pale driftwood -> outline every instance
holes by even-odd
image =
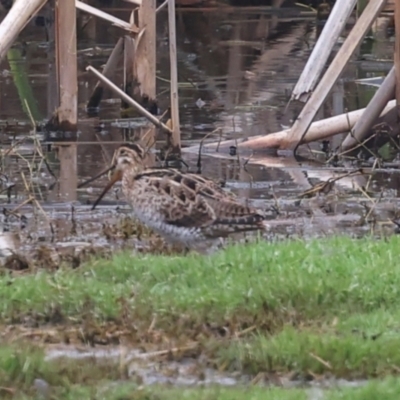
[[[348,36],[313,93],[293,125],[288,136],[281,144],[281,148],[293,148],[302,143],[303,136],[305,135],[315,116],[352,55],[370,28],[374,20],[386,3],[386,0],[370,0],[364,11]]]
[[[179,150],[181,145],[180,140],[180,130],[179,109],[178,86],[178,73],[177,60],[176,37],[176,25],[175,4],[175,0],[169,0],[168,6],[169,24],[169,39],[170,61],[170,89],[171,111],[172,128],[173,132],[171,138],[171,145],[174,150]]]
[[[97,70],[91,66],[89,66],[85,69],[95,74],[101,81],[115,93],[120,96],[123,100],[129,104],[156,126],[172,134],[172,130],[167,126],[158,120],[154,115],[150,113],[138,103],[121,90],[116,85],[103,75]]]
[[[121,59],[123,50],[123,39],[119,37],[119,39],[108,59],[103,70],[103,75],[108,78],[114,73],[120,59]],[[98,81],[89,100],[87,107],[90,108],[98,107],[102,97],[103,91],[103,86],[100,81]]]
[[[396,77],[395,67],[393,67],[382,84],[371,99],[362,116],[359,118],[351,132],[346,138],[341,145],[341,151],[346,151],[356,146],[364,140],[365,140],[373,125],[388,103],[389,101],[393,99],[395,95]]]
[[[45,0],[16,0],[8,13],[0,25],[0,61],[4,58],[7,52],[19,34],[31,19],[41,8],[47,1]]]
[[[77,97],[78,93],[77,76],[77,50],[76,27],[76,9],[74,0],[56,1],[55,14],[55,31],[56,53],[57,78],[59,90],[59,106],[56,112],[57,122],[57,128],[68,131],[75,131],[77,127]]]
[[[298,99],[305,102],[308,98],[309,94],[314,88],[318,81],[332,50],[345,26],[347,21],[353,10],[358,0],[337,0],[324,27],[322,32],[312,52],[292,93],[292,99]]]
[[[337,134],[346,132],[353,128],[358,119],[363,115],[366,108],[314,122],[310,127],[303,139],[303,143],[307,143],[328,138]],[[255,151],[259,150],[279,148],[284,140],[285,141],[290,133],[290,129],[266,135],[257,136],[247,139],[227,140],[220,143],[211,143],[202,146],[205,151],[214,151],[218,149],[225,152],[231,146],[237,146],[241,148]],[[396,100],[390,101],[382,112],[381,116],[385,115],[396,106]],[[181,150],[190,152],[198,150],[199,146],[192,146]]]
[[[129,23],[125,21],[111,15],[107,13],[89,5],[78,0],[76,0],[76,8],[82,11],[86,12],[95,16],[99,18],[101,18],[110,22],[114,25],[120,28],[128,31],[132,31],[133,29],[132,25]]]

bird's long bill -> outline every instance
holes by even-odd
[[[81,188],[87,185],[104,175],[109,172],[116,167],[115,166],[113,163],[113,165],[105,170],[104,170],[95,176],[83,182],[76,187]]]
[[[122,172],[119,170],[115,170],[115,171],[109,182],[104,189],[93,205],[92,208],[93,211],[95,208],[104,196],[116,182],[122,179]]]

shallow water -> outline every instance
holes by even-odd
[[[46,360],[50,361],[67,359],[72,360],[86,360],[99,363],[104,362],[127,367],[128,378],[138,381],[143,385],[164,384],[171,384],[181,386],[206,385],[216,385],[227,386],[255,384],[265,386],[277,385],[284,388],[309,387],[309,393],[310,399],[323,398],[324,390],[328,389],[348,387],[358,387],[366,384],[367,380],[358,380],[350,381],[345,379],[321,378],[307,381],[288,376],[275,376],[251,377],[243,374],[218,371],[207,366],[206,360],[183,357],[178,361],[172,361],[166,358],[167,353],[163,354],[159,352],[145,353],[138,350],[123,347],[113,348],[98,348],[62,346],[57,345],[46,348]]]
[[[82,189],[76,189],[78,183],[94,175],[109,165],[115,148],[122,141],[131,139],[149,127],[143,118],[121,118],[120,101],[109,93],[104,96],[98,116],[89,117],[84,108],[97,80],[84,69],[89,64],[97,68],[105,63],[120,32],[102,20],[90,19],[81,12],[78,22],[79,74],[79,131],[77,137],[43,132],[32,133],[28,116],[23,109],[14,69],[7,59],[0,64],[0,142],[3,153],[0,180],[0,199],[6,211],[0,216],[1,230],[15,236],[11,244],[0,236],[0,253],[10,245],[12,251],[29,253],[43,245],[56,252],[80,252],[82,248],[139,248],[147,246],[133,237],[127,238],[111,237],[104,233],[105,228],[119,225],[129,211],[117,186],[102,202],[95,212],[89,207],[106,183],[106,176]],[[293,102],[286,108],[290,93],[304,66],[320,27],[309,8],[291,7],[273,11],[270,7],[223,9],[182,9],[178,11],[178,46],[182,139],[185,146],[194,144],[216,129],[226,138],[244,137],[277,131],[289,126],[301,108],[301,104]],[[372,162],[365,162],[363,172],[372,174],[339,179],[330,192],[308,199],[300,199],[300,194],[321,182],[356,169],[359,165],[341,164],[339,169],[325,163],[320,144],[313,144],[307,160],[297,161],[292,158],[268,156],[223,155],[215,154],[202,156],[201,174],[226,182],[226,189],[234,192],[243,200],[265,211],[272,224],[266,239],[346,233],[357,236],[372,232],[378,235],[392,233],[396,226],[389,220],[396,217],[399,200],[399,170],[396,162],[389,168],[380,168]],[[345,71],[317,117],[323,118],[365,106],[377,87],[354,82],[359,79],[383,76],[391,67],[393,38],[387,34],[388,17],[382,17],[374,27],[376,41],[366,40]],[[36,18],[27,26],[15,48],[20,52],[18,66],[27,72],[30,91],[34,100],[32,107],[43,120],[50,117],[54,109],[54,64],[44,28]],[[158,19],[157,80],[158,104],[162,112],[168,105],[168,66],[167,13],[161,12]],[[198,154],[183,153],[183,158],[191,171],[198,171]],[[126,18],[126,6],[108,10],[120,18]],[[122,65],[112,80],[122,84]],[[328,143],[332,150],[340,143],[341,138],[335,137]],[[37,201],[30,204],[24,204],[31,194]],[[158,150],[163,144],[163,134],[159,133]],[[47,164],[43,162],[39,149],[46,158]],[[40,15],[47,16],[45,8]],[[218,139],[218,133],[209,137]]]

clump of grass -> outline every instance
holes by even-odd
[[[258,243],[254,245],[233,247],[212,257],[164,257],[147,256],[136,258],[126,253],[117,255],[112,260],[96,261],[79,270],[62,270],[52,273],[44,271],[16,278],[5,276],[0,277],[0,317],[4,319],[19,313],[34,311],[41,314],[57,306],[68,316],[77,316],[87,308],[88,300],[92,305],[96,318],[105,319],[119,315],[121,297],[137,312],[151,319],[153,313],[168,318],[179,317],[183,314],[194,320],[222,323],[229,319],[243,317],[250,320],[261,320],[279,328],[283,323],[341,317],[373,311],[379,309],[397,309],[400,304],[398,289],[400,285],[400,267],[397,261],[399,238],[394,237],[388,241],[356,240],[340,238],[307,242],[297,241],[275,244]]]
[[[362,336],[356,333],[345,333],[340,331],[311,329],[297,330],[291,327],[286,327],[281,331],[273,336],[258,335],[249,340],[244,340],[227,343],[226,347],[220,344],[216,351],[219,355],[218,360],[219,365],[227,365],[236,370],[240,370],[250,374],[256,374],[261,371],[286,373],[292,371],[305,372],[310,371],[314,374],[324,374],[328,373],[348,379],[357,379],[394,374],[399,371],[400,363],[400,355],[397,350],[400,344],[400,335],[385,334],[376,339]]]
[[[358,377],[384,375],[398,370],[400,363],[395,350],[400,344],[398,329],[400,298],[397,291],[400,286],[400,266],[397,259],[400,237],[394,236],[388,240],[352,239],[342,237],[310,241],[293,241],[275,244],[259,243],[246,246],[234,246],[211,257],[194,256],[182,257],[147,256],[135,257],[126,253],[115,255],[112,259],[94,261],[77,270],[63,269],[54,272],[40,271],[34,274],[15,277],[4,275],[0,277],[0,323],[23,321],[27,315],[39,321],[51,322],[54,314],[59,320],[85,324],[89,320],[101,324],[111,320],[123,324],[138,337],[145,336],[147,340],[153,340],[148,328],[157,333],[154,337],[167,337],[181,341],[196,340],[214,356],[219,367],[227,363],[232,368],[249,371],[253,373],[295,370],[319,373],[330,372],[337,375]],[[220,341],[217,349],[212,344],[215,336]]]
[[[98,360],[93,358],[88,363],[88,360],[76,360],[65,358],[52,361],[45,361],[45,351],[37,346],[33,346],[26,343],[8,345],[6,344],[0,345],[0,377],[1,387],[6,388],[11,388],[17,394],[31,394],[35,393],[34,382],[37,378],[43,380],[51,387],[61,392],[66,393],[73,389],[74,385],[87,385],[89,388],[96,385],[103,380],[114,381],[126,378],[126,372],[124,368],[119,366],[114,362]]]
[[[53,379],[52,366],[44,362],[44,353],[39,349],[26,346],[20,346],[12,345],[10,346],[0,346],[0,382],[2,382],[2,386],[10,386],[18,388],[20,390],[27,390],[32,386],[34,379],[40,378],[44,378],[53,384],[59,384],[61,379],[58,376],[56,380]]]

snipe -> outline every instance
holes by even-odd
[[[175,169],[146,168],[144,164],[145,150],[138,144],[124,144],[114,153],[115,169],[112,178],[94,204],[93,209],[116,181],[122,180],[122,190],[136,218],[162,236],[170,243],[183,245],[187,248],[203,252],[213,249],[219,238],[227,236],[232,233],[256,230],[262,230],[266,228],[264,217],[254,209],[240,204],[233,195],[227,193],[215,182],[195,174],[181,172]]]

